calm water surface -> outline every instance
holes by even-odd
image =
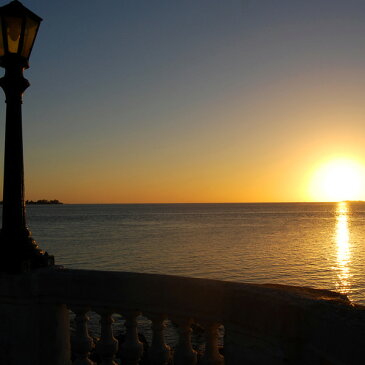
[[[28,206],[27,210],[29,225],[34,237],[43,248],[56,257],[56,262],[70,268],[131,271],[168,274],[258,283],[277,283],[309,286],[340,291],[349,295],[350,299],[365,305],[365,203],[289,203],[285,204],[172,204]]]

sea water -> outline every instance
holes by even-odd
[[[305,286],[334,290],[348,295],[350,299],[365,305],[365,203],[357,202],[336,203],[234,204],[129,204],[107,205],[31,205],[27,207],[28,223],[34,237],[40,246],[56,257],[56,263],[71,268],[128,271],[166,274],[254,283],[275,283]]]

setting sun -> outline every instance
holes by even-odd
[[[333,201],[356,200],[362,200],[365,189],[365,166],[356,161],[348,159],[336,159],[327,162],[319,167],[315,172],[312,179],[310,187],[310,193],[313,200],[320,201]]]

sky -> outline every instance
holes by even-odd
[[[335,159],[347,159],[357,164],[361,170],[365,163],[365,2],[360,0],[86,0],[71,1],[23,0],[23,4],[44,19],[41,25],[25,76],[32,85],[24,94],[23,125],[26,199],[58,199],[66,203],[280,202],[330,200],[321,189],[313,189],[314,181],[323,167]],[[0,101],[0,151],[3,151],[5,104]],[[355,199],[365,199],[365,185],[361,189]]]

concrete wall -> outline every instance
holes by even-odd
[[[64,304],[46,303],[41,302],[36,289],[36,283],[35,276],[30,274],[23,275],[1,275],[0,280],[0,364],[9,365],[70,365],[70,357],[69,322],[68,310]]]
[[[93,311],[99,308],[109,308],[123,314],[123,310],[137,310],[143,313],[165,314],[170,318],[191,318],[200,323],[222,323],[225,327],[225,343],[224,352],[226,365],[294,364],[299,365],[356,365],[362,362],[365,333],[365,311],[363,307],[353,305],[345,296],[324,290],[275,285],[257,285],[160,275],[78,270],[44,270],[38,273],[15,276],[0,275],[0,364],[13,365],[69,365],[70,352],[68,311],[65,305],[90,307]]]
[[[235,303],[231,309],[231,313],[241,310],[242,314],[238,319],[227,321],[226,328],[225,348],[226,352],[226,364],[235,365],[243,364],[258,365],[269,363],[273,365],[355,365],[363,362],[363,342],[365,338],[365,309],[361,306],[355,306],[344,296],[326,291],[306,288],[269,285],[264,287],[261,294],[248,298],[244,292],[236,294]]]

